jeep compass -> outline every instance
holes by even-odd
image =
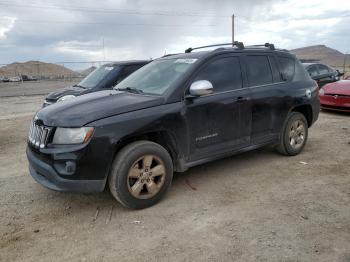
[[[219,47],[211,51],[194,51],[201,48],[188,48],[185,53],[166,56],[155,60],[133,73],[113,89],[85,95],[46,107],[37,112],[31,125],[28,138],[27,154],[31,176],[42,185],[53,190],[83,192],[101,192],[107,186],[114,197],[122,204],[130,208],[138,209],[148,207],[158,202],[164,195],[170,186],[174,172],[183,172],[191,167],[240,152],[251,150],[267,145],[274,145],[280,153],[289,156],[297,155],[304,149],[308,136],[308,128],[317,120],[319,112],[319,101],[317,84],[310,77],[296,57],[285,50],[276,49],[272,43],[259,46],[245,46],[240,42],[236,42],[228,47],[224,44],[205,47]]]

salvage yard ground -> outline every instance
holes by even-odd
[[[160,204],[147,209],[136,211],[125,209],[106,192],[94,195],[84,195],[53,192],[40,186],[28,174],[25,152],[27,131],[33,114],[41,105],[45,93],[71,83],[67,82],[31,82],[12,86],[5,84],[0,85],[0,261],[209,261],[350,261],[350,115],[322,112],[318,121],[309,131],[309,140],[302,154],[295,157],[283,157],[269,147],[231,157],[194,168],[183,174],[176,174],[170,191]]]

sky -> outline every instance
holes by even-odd
[[[111,0],[97,1],[87,0],[83,1],[71,0],[31,0],[0,0],[0,64],[37,60],[48,62],[115,61],[119,60],[155,58],[165,54],[183,52],[186,48],[218,43],[226,43],[231,41],[231,16],[235,13],[235,39],[246,44],[262,44],[266,42],[274,43],[278,48],[291,49],[305,46],[323,44],[343,52],[350,52],[350,1],[308,0],[215,0]]]

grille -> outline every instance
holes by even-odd
[[[47,144],[52,128],[41,125],[36,124],[35,121],[31,124],[28,137],[28,141],[33,147],[40,148],[45,148]]]
[[[341,94],[337,94],[327,93],[324,95],[331,96],[335,97],[335,96],[339,98],[345,98],[349,97],[350,99],[350,95]]]

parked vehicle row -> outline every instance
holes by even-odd
[[[37,81],[37,78],[33,76],[27,75],[21,75],[22,82],[23,81]]]
[[[9,79],[6,77],[4,77],[0,76],[0,82],[9,82]]]
[[[21,76],[5,77],[1,77],[0,75],[0,82],[12,82],[29,81],[34,81],[38,80],[34,77],[33,76],[21,75]]]
[[[0,80],[2,82],[17,82],[21,81],[21,78],[17,76],[15,77],[1,77]]]
[[[174,172],[183,172],[192,167],[230,155],[268,145],[274,145],[280,153],[290,156],[299,154],[305,146],[308,136],[308,128],[318,119],[319,105],[318,87],[295,56],[284,50],[277,49],[271,44],[247,47],[240,42],[229,45],[225,44],[208,47],[219,47],[213,51],[194,51],[203,47],[187,49],[185,53],[170,55],[154,60],[131,74],[112,89],[86,94],[45,107],[37,112],[30,127],[27,150],[30,174],[37,182],[50,189],[61,191],[90,192],[102,192],[107,185],[111,193],[122,205],[136,209],[148,207],[158,202],[169,189]],[[81,86],[94,88],[108,69],[104,67],[81,82]]]

